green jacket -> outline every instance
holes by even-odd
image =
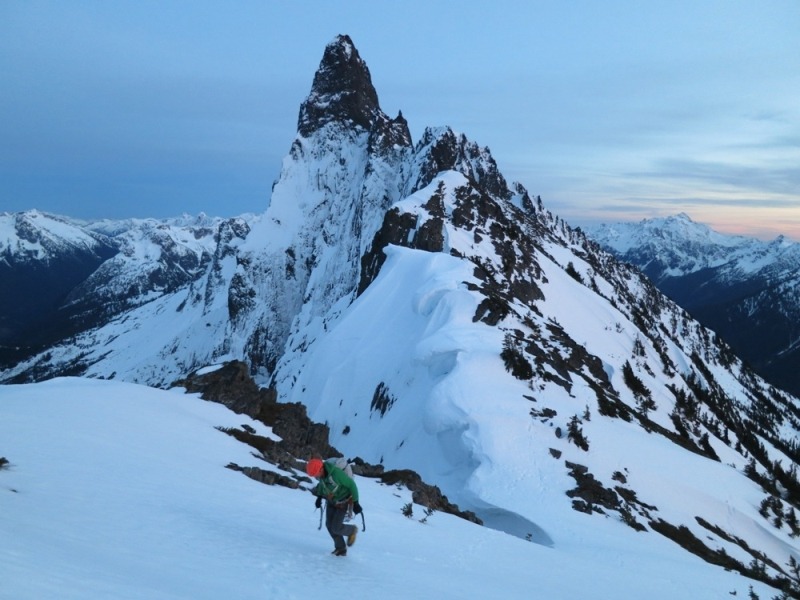
[[[350,500],[357,502],[359,498],[358,491],[355,481],[346,474],[343,470],[336,466],[325,462],[324,469],[325,474],[314,489],[313,494],[324,498],[336,504]]]

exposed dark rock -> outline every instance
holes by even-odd
[[[533,368],[515,342],[510,336],[507,336],[504,342],[504,346],[501,355],[507,371],[512,373],[515,378],[522,380],[529,380],[534,376],[534,372]]]
[[[444,248],[444,220],[438,217],[434,217],[425,221],[419,228],[414,236],[413,245],[416,249],[432,252],[441,252]]]
[[[382,226],[375,235],[369,251],[361,257],[361,274],[357,293],[360,295],[376,277],[386,259],[384,248],[389,245],[408,246],[409,233],[415,229],[417,224],[417,216],[407,213],[401,213],[399,209],[394,208],[386,212]]]
[[[200,393],[203,399],[221,403],[238,413],[245,414],[272,427],[275,434],[282,438],[281,446],[292,455],[305,457],[315,455],[325,456],[340,455],[329,444],[329,430],[326,425],[314,423],[308,418],[305,407],[298,403],[277,403],[275,390],[258,387],[250,376],[247,365],[239,361],[231,361],[216,370],[199,375],[195,373],[174,385],[185,387],[189,393]]]
[[[380,112],[377,116],[370,132],[370,136],[368,144],[370,152],[376,154],[385,154],[395,147],[412,147],[411,135],[407,122],[400,112],[395,119],[390,119]]]
[[[543,423],[558,415],[556,410],[549,408],[545,408],[541,410],[533,409],[530,410],[530,415],[535,418],[540,419]]]
[[[425,484],[416,472],[409,470],[392,470],[384,473],[380,478],[382,482],[388,485],[402,484],[412,491],[412,498],[413,502],[431,509],[455,515],[478,524],[484,524],[472,511],[460,511],[456,505],[452,504],[437,486]]]
[[[752,556],[754,560],[761,561],[775,569],[777,571],[782,572],[783,570],[780,566],[768,557],[750,547],[748,543],[740,538],[729,534],[720,527],[712,524],[700,517],[695,517],[695,519],[701,526],[717,535],[721,538],[729,542],[736,544]]]
[[[728,570],[733,570],[744,573],[744,566],[740,563],[720,550],[713,550],[707,546],[699,539],[684,525],[675,526],[661,519],[649,521],[649,526],[654,530],[675,542],[685,549],[706,561],[707,562],[721,566]]]
[[[511,311],[508,300],[504,295],[493,290],[487,286],[480,290],[486,296],[479,304],[473,317],[473,322],[481,321],[491,326],[495,326],[507,316]],[[472,285],[468,289],[474,289]]]
[[[351,467],[354,473],[355,474],[371,478],[380,478],[385,471],[384,465],[374,465],[366,462],[359,457],[353,457],[350,461]]]
[[[281,444],[294,455],[300,457],[309,457],[315,455],[328,457],[333,456],[342,456],[339,452],[329,444],[329,429],[327,425],[312,422],[307,416],[306,408],[300,403],[281,403],[276,405],[278,409],[272,422],[273,432],[282,438]]]
[[[258,467],[241,467],[235,463],[230,463],[225,467],[233,470],[238,471],[243,473],[252,479],[270,485],[279,485],[293,489],[297,489],[299,485],[297,481],[291,478],[272,471],[262,469]]]
[[[390,394],[388,387],[382,382],[376,387],[370,407],[370,410],[379,412],[382,418],[395,402],[396,398]]]
[[[440,181],[437,190],[423,206],[424,209],[433,217],[437,217],[441,219],[445,217],[444,198],[444,183]]]
[[[298,122],[299,136],[308,137],[329,123],[338,123],[347,128],[361,129],[369,132],[368,148],[370,155],[384,155],[395,147],[408,148],[412,146],[410,131],[406,120],[400,111],[394,119],[389,118],[380,108],[377,93],[372,83],[369,70],[348,35],[338,35],[326,48],[314,78],[311,91],[301,106]],[[293,146],[292,153],[299,152],[299,147]]]
[[[570,470],[569,474],[576,480],[577,484],[576,488],[567,492],[568,497],[581,499],[585,503],[578,503],[585,508],[581,512],[603,512],[596,507],[600,506],[613,511],[618,511],[621,506],[620,499],[615,491],[604,487],[592,474],[588,472],[588,467],[567,461],[565,463]]]
[[[241,314],[246,314],[253,309],[257,301],[257,293],[249,280],[243,271],[237,271],[233,276],[228,291],[228,311],[229,317],[232,322],[236,322],[238,318]]]
[[[449,127],[442,130],[427,129],[415,149],[421,157],[420,177],[412,189],[417,190],[427,186],[441,171],[452,170],[460,172],[486,193],[498,198],[509,199],[511,193],[488,148],[481,148],[462,134],[456,135]]]
[[[639,500],[635,491],[617,485],[613,490],[605,487],[598,481],[594,477],[585,466],[580,465],[566,461],[566,465],[571,469],[569,474],[575,478],[578,485],[575,489],[568,491],[567,495],[573,498],[573,510],[590,514],[595,512],[605,513],[604,509],[617,512],[622,522],[637,531],[647,531],[646,527],[636,519],[635,514],[639,514],[652,521],[650,511],[658,511],[657,507],[649,505]],[[612,479],[619,481],[626,478],[619,472],[615,472]]]
[[[196,372],[188,375],[185,379],[175,382],[175,386],[185,387],[188,393],[199,393],[203,399],[220,403],[237,413],[247,415],[255,419],[262,420],[271,417],[275,411],[276,397],[276,391],[257,386],[250,376],[247,365],[240,361],[230,361],[218,368],[208,372]]]
[[[626,502],[630,505],[635,505],[642,508],[642,509],[655,511],[659,510],[656,506],[650,505],[643,502],[639,499],[636,492],[627,488],[623,488],[622,486],[615,486],[615,489],[623,499]],[[616,479],[617,472],[613,478]]]
[[[298,131],[301,136],[307,137],[331,121],[348,122],[369,131],[372,127],[375,117],[380,111],[377,93],[371,81],[369,69],[354,46],[349,36],[339,34],[326,48],[314,78],[310,94],[301,106],[298,124]]]

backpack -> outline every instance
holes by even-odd
[[[342,457],[333,457],[325,460],[326,463],[335,466],[344,471],[346,475],[352,479],[354,476],[350,462],[346,458]]]

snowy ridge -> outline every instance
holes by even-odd
[[[45,261],[62,253],[80,251],[95,253],[98,247],[110,243],[106,239],[85,229],[78,224],[66,218],[33,210],[22,213],[0,213],[0,252],[4,262],[17,261],[24,258]]]
[[[89,230],[69,219],[33,210],[17,214],[0,213],[0,288],[4,291],[0,297],[0,355],[9,360],[17,360],[17,348],[24,346],[23,355],[40,344],[52,343],[64,335],[63,326],[54,334],[47,333],[50,329],[49,321],[57,307],[71,290],[99,267],[106,260],[118,252],[116,240]]]

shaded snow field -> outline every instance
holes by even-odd
[[[352,597],[357,598],[578,598],[719,599],[733,592],[744,598],[750,585],[764,598],[771,598],[773,590],[702,562],[657,535],[612,536],[620,524],[597,518],[579,544],[561,544],[556,534],[548,547],[437,512],[422,523],[423,509],[415,505],[413,519],[402,516],[401,510],[410,500],[410,492],[357,476],[367,526],[345,559],[331,557],[332,542],[324,531],[318,531],[319,519],[309,492],[262,485],[224,467],[231,461],[243,465],[263,464],[243,445],[215,428],[248,424],[264,435],[272,434],[264,425],[191,395],[123,383],[67,378],[37,384],[0,387],[0,454],[11,462],[0,475],[0,599],[175,599]]]

